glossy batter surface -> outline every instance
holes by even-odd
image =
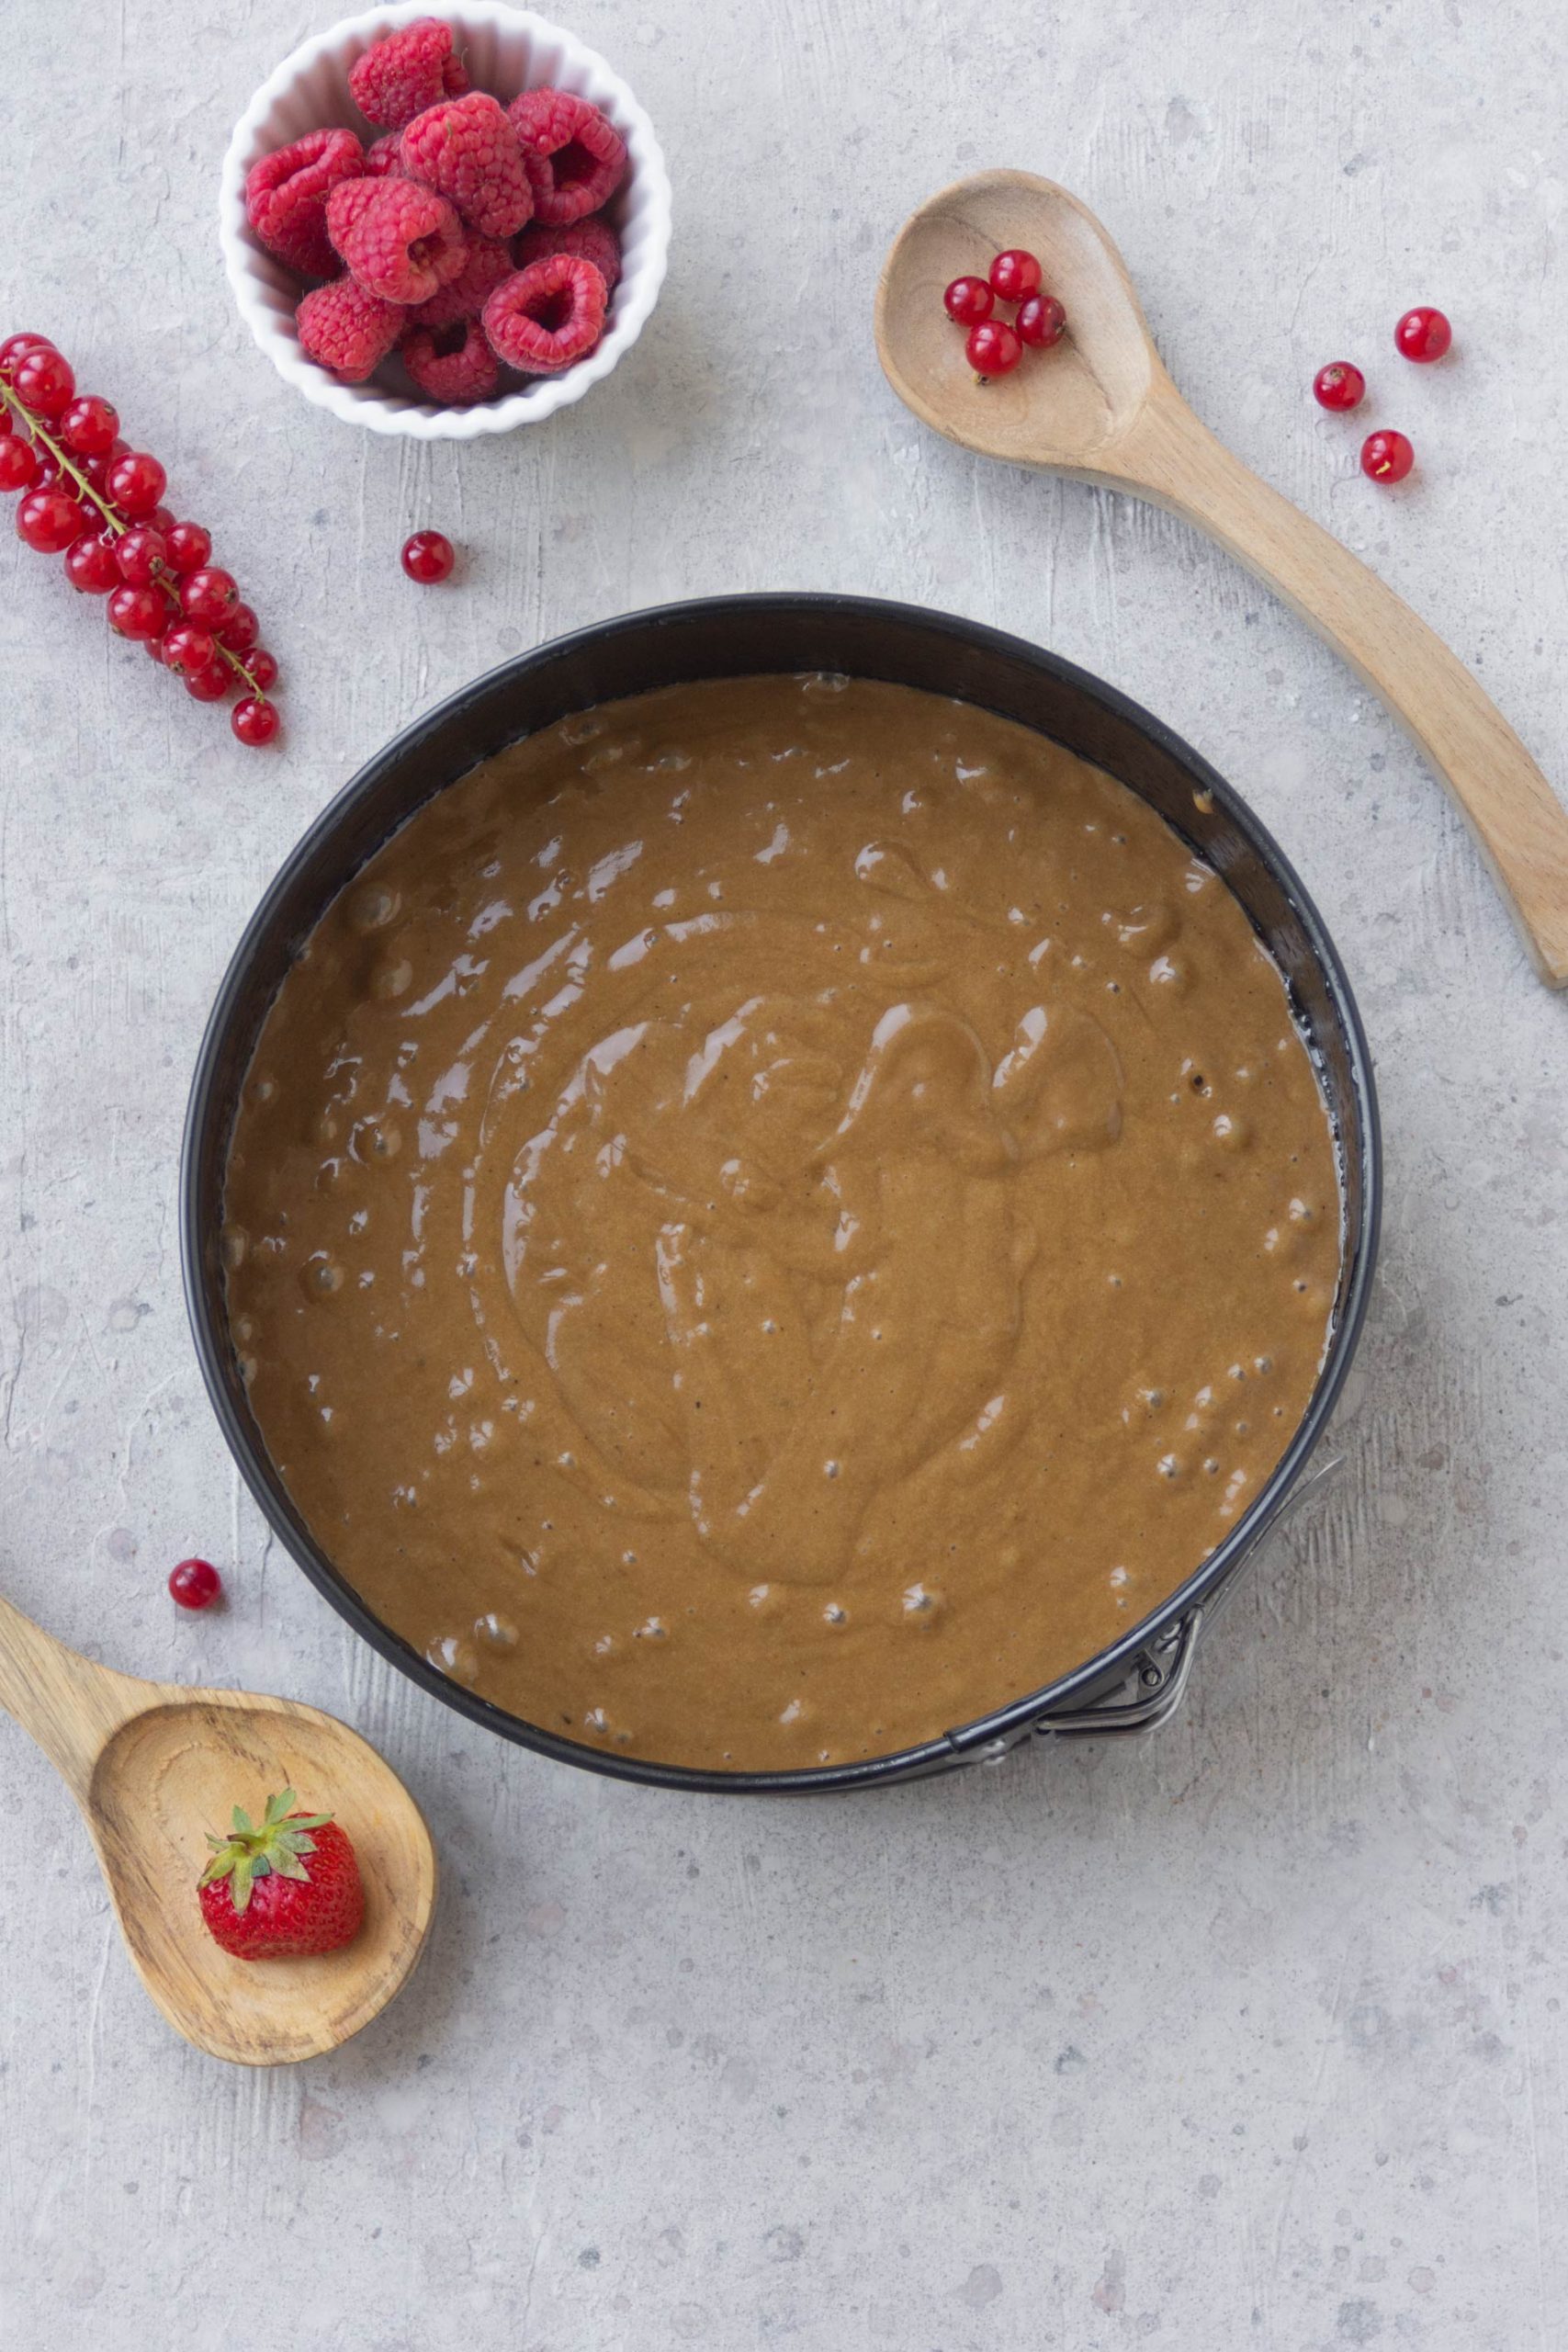
[[[540,1725],[626,1753],[724,1769],[785,1769],[897,1750],[990,1711],[1094,1654],[1180,1583],[1247,1507],[1309,1402],[1329,1328],[1340,1248],[1337,1177],[1327,1113],[1279,975],[1224,885],[1126,788],[1024,729],[967,706],[873,682],[765,678],[669,690],[571,718],[468,776],[415,816],[329,911],[286,980],[264,1030],[237,1123],[226,1194],[231,1322],[267,1447],[322,1546],[380,1615],[455,1677]]]

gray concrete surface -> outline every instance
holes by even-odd
[[[1080,189],[1119,235],[1179,381],[1243,456],[1362,552],[1452,639],[1560,780],[1566,775],[1562,363],[1568,23],[1521,0],[1193,1],[793,0],[756,12],[691,0],[575,0],[569,20],[633,80],[666,140],[679,210],[671,282],[644,344],[611,382],[547,428],[456,454],[356,435],[288,395],[233,318],[214,251],[214,183],[228,129],[258,78],[330,6],[9,4],[3,322],[51,331],[172,467],[177,507],[210,522],[287,669],[288,757],[250,755],[8,536],[0,560],[0,1580],[62,1636],[133,1670],[286,1690],[345,1714],[388,1751],[428,1807],[448,1874],[429,1961],[399,2007],[334,2060],[272,2077],[224,2072],[174,2040],[132,1978],[72,1808],[31,1746],[0,1724],[0,2340],[25,2352],[95,2338],[131,2352],[992,2352],[1122,2346],[1550,2352],[1568,2327],[1563,1952],[1568,1910],[1562,1606],[1568,1495],[1568,1005],[1537,988],[1460,823],[1383,714],[1292,618],[1181,526],[1109,497],[979,466],[920,433],[882,386],[868,330],[876,261],[908,208],[964,168],[1011,160]],[[395,728],[498,658],[586,619],[696,591],[829,585],[918,598],[1024,628],[1146,700],[1240,784],[1291,849],[1339,935],[1378,1050],[1391,1163],[1385,1265],[1325,1510],[1285,1539],[1216,1631],[1180,1719],[1150,1746],[1048,1752],[886,1798],[790,1808],[643,1794],[511,1753],[394,1678],[310,1591],[240,1492],[196,1380],[174,1257],[174,1166],[186,1078],[210,993],[257,890],[307,819]],[[1356,475],[1357,425],[1321,417],[1306,394],[1316,364],[1348,355],[1369,367],[1373,421],[1412,433],[1423,472],[1394,497]],[[400,580],[396,548],[416,525],[444,526],[467,548],[463,583],[431,594]],[[1423,374],[1393,354],[1393,320],[1416,299],[1452,310],[1458,355]],[[229,1612],[182,1622],[162,1579],[194,1547],[226,1564]]]

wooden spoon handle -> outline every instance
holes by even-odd
[[[1471,673],[1409,606],[1332,537],[1244,467],[1174,394],[1155,403],[1146,437],[1138,449],[1139,488],[1212,535],[1322,635],[1404,723],[1467,818],[1506,899],[1509,901],[1540,976],[1553,988],[1568,987],[1568,813],[1525,748]]]
[[[113,1733],[149,1705],[157,1695],[150,1685],[92,1663],[50,1635],[0,1596],[0,1705],[29,1734],[55,1765],[79,1801],[85,1797],[98,1754]]]

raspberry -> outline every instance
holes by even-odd
[[[389,132],[376,141],[365,152],[365,173],[370,179],[401,175],[400,153],[400,139],[397,132]]]
[[[521,228],[533,216],[534,194],[513,130],[499,102],[486,94],[473,93],[455,101],[430,107],[407,126],[402,134],[402,167],[412,176],[447,197],[468,226],[482,234],[506,238]]]
[[[486,399],[495,390],[500,370],[479,318],[471,317],[434,328],[416,327],[404,338],[399,352],[414,383],[428,399],[442,406],[459,406]]]
[[[500,240],[471,234],[468,237],[468,256],[463,269],[434,296],[411,312],[411,322],[416,326],[435,329],[479,316],[490,295],[515,268],[507,243]]]
[[[336,184],[362,174],[365,161],[358,139],[345,129],[317,130],[262,158],[250,171],[246,185],[246,208],[251,228],[268,250],[303,275],[331,277],[339,266],[328,239],[325,216],[326,198]]]
[[[592,263],[604,278],[607,294],[612,294],[622,275],[621,251],[617,238],[604,220],[592,217],[568,226],[553,227],[536,222],[523,232],[514,245],[516,266],[520,268],[554,254],[566,254]]]
[[[306,295],[298,307],[296,316],[301,346],[308,354],[346,382],[364,381],[393,348],[403,323],[403,314],[398,307],[365,292],[352,278],[344,278]]]
[[[531,168],[536,219],[548,226],[564,226],[580,220],[602,207],[619,186],[626,171],[627,157],[624,141],[603,114],[581,98],[563,91],[543,88],[524,92],[508,108],[508,119],[531,165],[543,161],[547,173],[539,175]]]
[[[462,63],[452,52],[452,28],[430,17],[414,22],[366,51],[350,69],[349,86],[355,104],[369,122],[398,131],[420,113],[444,98],[466,93],[469,84]]]
[[[587,355],[601,339],[607,295],[604,278],[591,262],[558,254],[536,262],[506,280],[487,301],[483,316],[484,330],[497,356],[520,371],[532,374],[556,374]]]
[[[455,210],[444,198],[403,177],[371,180],[363,177],[334,187],[327,204],[327,224],[333,244],[363,290],[394,303],[412,304],[428,300],[464,267],[468,247]]]

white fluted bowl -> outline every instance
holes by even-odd
[[[296,49],[264,83],[234,129],[223,164],[220,198],[220,239],[227,275],[242,316],[276,370],[308,400],[348,422],[382,434],[462,440],[536,423],[580,399],[612,370],[637,339],[654,307],[666,272],[672,209],[668,175],[651,124],[632,92],[600,56],[570,34],[526,10],[476,0],[447,9],[437,0],[400,0],[342,22]],[[387,32],[432,15],[451,25],[473,88],[490,91],[505,104],[525,88],[547,85],[581,96],[606,115],[627,144],[628,174],[605,211],[622,243],[623,275],[612,298],[603,340],[590,355],[557,376],[530,379],[520,388],[468,407],[441,407],[419,396],[394,360],[365,384],[344,384],[302,352],[294,322],[302,282],[255,239],[246,218],[244,190],[248,172],[262,156],[318,129],[346,126],[368,142],[381,134],[360,115],[349,91],[348,72],[360,54]]]

